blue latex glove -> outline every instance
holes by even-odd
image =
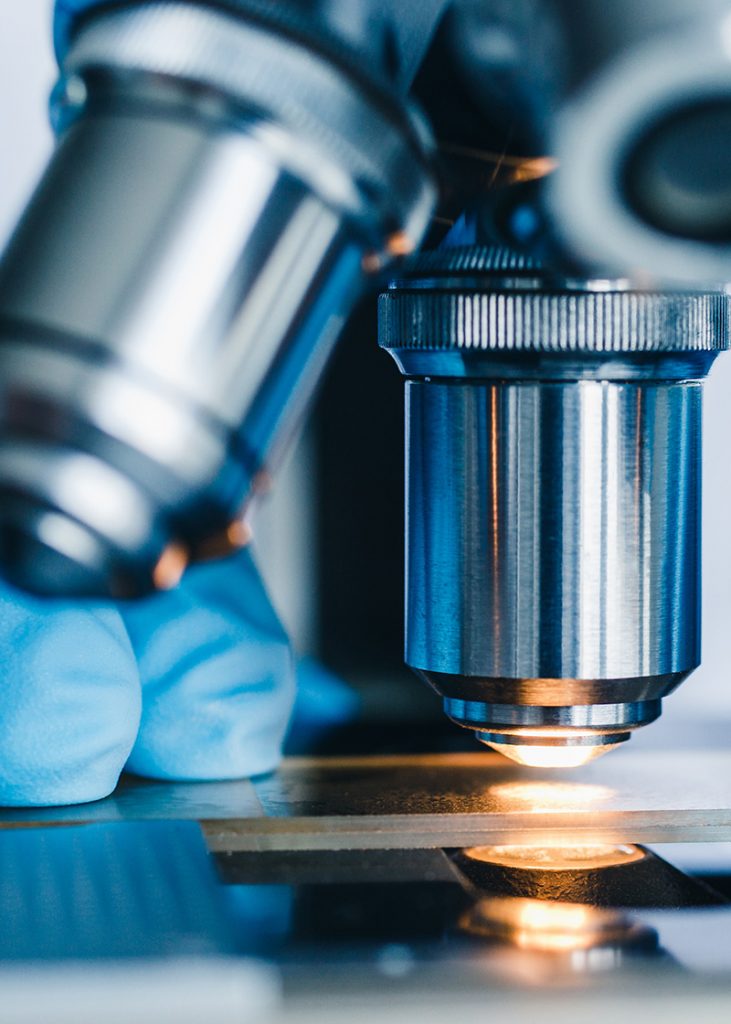
[[[119,609],[109,605],[89,609],[66,603],[36,600],[0,584],[0,655],[4,685],[0,700],[0,805],[41,805],[75,803],[99,799],[111,792],[125,763],[133,772],[161,779],[222,779],[248,776],[272,770],[278,760],[294,698],[294,670],[289,646],[248,551],[228,559],[192,568],[177,589]]]

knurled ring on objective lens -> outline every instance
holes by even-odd
[[[546,274],[537,261],[508,250],[484,247],[467,247],[441,250],[420,255],[400,265],[379,300],[379,342],[384,349],[432,351],[524,352],[620,354],[721,351],[729,347],[729,298],[724,292],[650,292],[628,288],[625,282],[561,280]]]

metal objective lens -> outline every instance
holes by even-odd
[[[380,342],[395,358],[406,379],[407,533],[406,660],[443,698],[445,714],[518,763],[543,767],[575,767],[611,749],[660,715],[662,701],[699,663],[699,601],[701,382],[717,353],[727,346],[727,298],[719,293],[642,293],[620,282],[556,281],[527,259],[502,250],[467,248],[428,253],[408,263],[380,300]]]
[[[427,225],[435,196],[422,122],[391,91],[345,64],[282,28],[288,10],[249,19],[246,6],[199,3],[118,4],[87,13],[74,32],[54,100],[60,142],[0,265],[0,565],[5,576],[24,589],[44,594],[133,597],[175,582],[190,555],[201,554],[237,520],[301,423],[343,323],[363,287],[365,258],[417,246]]]

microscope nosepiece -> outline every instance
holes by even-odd
[[[470,248],[438,251],[413,260],[380,298],[381,345],[391,352],[406,377],[407,519],[406,662],[442,696],[446,714],[494,749],[525,765],[576,767],[612,748],[661,714],[661,701],[699,664],[701,382],[717,352],[727,346],[727,298],[720,293],[637,293],[619,283],[553,281],[533,262],[505,251]]]

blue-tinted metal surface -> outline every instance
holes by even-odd
[[[562,384],[537,382],[484,384],[408,383],[408,581],[407,662],[418,670],[480,677],[607,680],[688,672],[699,662],[699,541],[701,389],[697,383],[625,384],[586,381]]]

